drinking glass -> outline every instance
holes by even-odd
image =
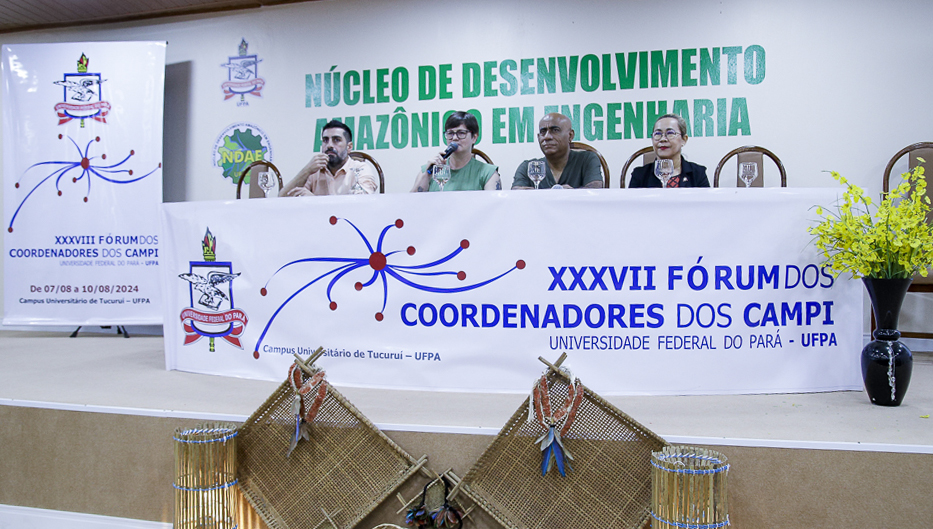
[[[534,184],[536,191],[539,187],[539,183],[546,177],[546,168],[545,161],[534,160],[528,162],[527,170],[527,174]]]
[[[660,158],[655,161],[654,171],[655,175],[662,183],[662,187],[666,188],[669,181],[673,175],[674,167],[673,160],[667,159],[660,159]]]
[[[274,178],[271,171],[258,172],[258,186],[263,190],[265,198],[268,198],[268,194],[271,189],[275,186]]]
[[[447,163],[440,165],[435,165],[433,168],[432,177],[438,185],[440,189],[440,191],[444,191],[444,186],[449,180],[451,176],[450,167]]]
[[[758,167],[756,163],[752,162],[744,162],[740,164],[740,172],[739,176],[744,183],[746,188],[750,188],[752,183],[758,178]]]

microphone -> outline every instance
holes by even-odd
[[[451,142],[448,146],[444,153],[442,154],[442,158],[446,160],[460,147],[456,142]],[[428,168],[427,173],[429,175],[433,174],[433,169],[434,165]]]

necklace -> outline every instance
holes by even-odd
[[[584,395],[584,388],[577,378],[567,371],[569,381],[568,394],[562,405],[552,414],[548,384],[546,373],[535,382],[529,402],[532,408],[529,412],[529,421],[533,420],[545,429],[545,433],[536,440],[543,454],[541,470],[544,477],[555,464],[561,476],[566,476],[565,464],[568,470],[572,470],[568,460],[574,460],[563,444],[562,436],[566,435],[572,425]]]

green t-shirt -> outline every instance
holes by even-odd
[[[456,170],[451,170],[451,175],[450,180],[444,185],[444,191],[483,190],[487,182],[497,170],[497,166],[484,163],[473,157],[464,167]],[[429,191],[433,192],[441,190],[433,177],[430,181]],[[421,166],[422,173],[426,170],[427,166]]]

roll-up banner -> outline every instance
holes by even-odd
[[[162,200],[162,125],[166,43],[162,42],[96,42],[88,43],[20,44],[2,46],[3,120],[4,284],[4,325],[160,324],[162,320],[158,267],[160,263],[158,207]]]
[[[334,383],[350,386],[446,391],[525,392],[540,367],[537,356],[553,359],[567,351],[569,364],[588,385],[603,394],[720,394],[829,391],[861,388],[857,351],[861,349],[862,297],[859,282],[834,278],[821,268],[807,229],[816,219],[811,206],[836,202],[837,189],[566,190],[374,195],[163,204],[166,363],[169,369],[280,381],[296,353],[305,357],[321,345],[326,353],[319,361]]]

